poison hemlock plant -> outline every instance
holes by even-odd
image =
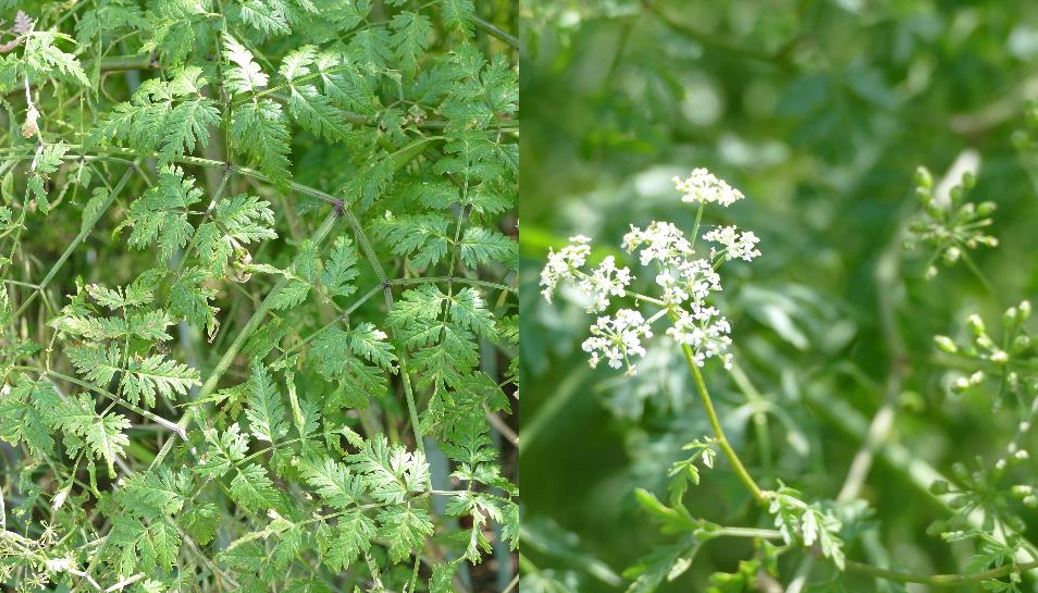
[[[761,255],[756,234],[729,226],[708,226],[708,205],[728,206],[745,196],[704,169],[695,169],[689,178],[673,180],[684,202],[696,205],[690,235],[671,222],[653,221],[645,229],[632,225],[621,246],[652,280],[639,283],[638,275],[612,254],[594,260],[591,238],[578,235],[559,251],[551,250],[541,275],[542,294],[549,302],[560,291],[596,316],[582,345],[593,368],[601,363],[637,376],[640,363],[654,347],[677,349],[692,380],[712,434],[690,441],[667,472],[668,496],[664,500],[648,489],[636,488],[632,494],[643,512],[658,524],[666,541],[626,572],[629,593],[650,593],[689,572],[705,545],[718,538],[746,538],[753,541],[753,556],[739,563],[735,572],[717,572],[706,579],[710,593],[772,590],[803,591],[815,562],[827,566],[831,576],[809,590],[843,591],[841,573],[854,573],[883,580],[893,588],[905,583],[976,586],[992,591],[1022,591],[1022,574],[1038,566],[1038,549],[1026,539],[1026,510],[1038,506],[1038,492],[1023,464],[1030,456],[1022,445],[1038,410],[1038,381],[1032,337],[1026,326],[1032,308],[1027,300],[1005,311],[999,332],[991,332],[978,315],[968,317],[966,339],[936,336],[937,350],[955,361],[946,382],[951,393],[982,391],[999,411],[1012,404],[1018,427],[997,459],[978,458],[972,466],[956,463],[950,479],[939,478],[930,484],[932,495],[951,510],[950,518],[934,520],[929,532],[948,542],[972,542],[972,555],[963,574],[920,575],[855,560],[857,539],[868,525],[869,509],[859,495],[868,465],[853,465],[836,500],[817,500],[776,478],[772,489],[751,471],[725,433],[730,421],[712,399],[707,381],[716,365],[746,390],[757,392],[736,360],[731,324],[719,307],[724,268],[734,260],[751,261]],[[915,178],[924,214],[907,228],[909,248],[924,243],[933,249],[925,276],[936,276],[935,263],[965,260],[986,287],[990,285],[966,253],[982,245],[997,246],[997,240],[986,233],[995,204],[965,202],[965,193],[975,185],[971,175],[951,191],[947,204],[936,201],[930,172],[920,168]],[[714,468],[717,456],[723,457],[751,503],[748,525],[724,525],[692,515],[686,506],[686,497],[702,480],[701,472]],[[799,556],[794,574],[788,573],[789,556]],[[550,583],[545,574],[535,570],[536,583]]]
[[[469,3],[98,0],[69,4],[0,1],[0,43],[0,82],[6,131],[0,155],[0,455],[0,590],[53,591],[213,592],[490,591],[517,579],[513,556],[519,536],[512,411],[518,398],[515,198],[518,167],[518,82],[511,9]]]

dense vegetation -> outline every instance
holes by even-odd
[[[374,0],[87,0],[67,2],[0,0],[0,379],[0,591],[272,592],[397,591],[500,591],[516,587],[513,553],[519,538],[513,409],[518,397],[517,225],[518,109],[516,10],[509,2]]]
[[[1038,564],[1033,415],[1038,407],[1038,376],[1030,300],[1038,287],[1035,128],[1038,7],[1026,2],[837,1],[719,2],[638,1],[552,2],[528,0],[522,12],[526,133],[522,146],[523,231],[520,256],[523,375],[528,394],[523,411],[521,465],[525,468],[521,559],[524,591],[707,591],[713,593],[831,591],[1034,591]]]

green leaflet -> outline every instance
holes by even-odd
[[[214,101],[201,95],[201,90],[208,84],[199,67],[186,67],[177,70],[171,80],[150,79],[137,90],[130,101],[116,105],[111,114],[94,129],[90,136],[90,143],[98,144],[110,141],[136,148],[158,151],[160,163],[170,163],[180,156],[192,153],[197,146],[209,144],[209,128],[215,126],[220,122],[220,113]]]
[[[130,425],[129,419],[121,415],[113,413],[102,415],[94,410],[94,400],[85,394],[63,401],[54,401],[45,420],[47,425],[63,434],[65,445],[75,452],[84,447],[94,458],[105,461],[110,475],[115,475],[114,465],[117,457],[121,456],[125,447],[130,443],[125,431]]]
[[[390,558],[395,562],[401,562],[420,549],[425,538],[433,533],[434,527],[427,512],[421,509],[409,506],[391,507],[391,508],[379,514],[378,519],[380,526],[379,534],[388,540]]]
[[[232,113],[231,131],[235,151],[257,165],[261,171],[276,182],[288,181],[290,165],[288,156],[291,151],[289,131],[283,117],[282,106],[269,98],[256,101],[251,101],[235,107]]]
[[[374,521],[363,513],[352,513],[339,518],[336,528],[323,525],[318,533],[318,541],[322,548],[325,563],[330,569],[338,571],[345,570],[354,564],[362,553],[366,552],[371,546],[371,541],[378,531]]]
[[[507,244],[469,229],[497,229],[514,202],[515,172],[488,145],[518,144],[505,108],[492,114],[490,44],[474,37],[475,5],[317,0],[146,1],[96,0],[67,9],[0,1],[7,32],[0,53],[0,79],[10,119],[0,174],[0,262],[5,282],[0,298],[0,440],[16,449],[0,505],[1,588],[162,593],[182,589],[304,593],[371,588],[411,592],[452,586],[451,578],[507,521],[516,491],[486,449],[485,421],[469,410],[484,404],[500,411],[495,392],[465,387],[461,377],[479,366],[482,339],[489,357],[510,359],[495,320],[518,305],[511,290],[489,305],[462,280],[497,284],[507,272]],[[429,466],[421,434],[436,441],[451,459]],[[430,294],[434,310],[400,314]],[[489,488],[501,493],[483,504],[468,503]],[[443,506],[470,490],[456,514]],[[478,525],[457,526],[462,513],[476,517]],[[435,553],[446,563],[430,576]],[[408,188],[433,188],[427,197]]]
[[[333,327],[324,331],[315,338],[311,346],[309,357],[316,371],[327,379],[337,381],[343,391],[348,392],[346,402],[358,401],[366,402],[367,398],[382,396],[388,387],[387,372],[395,373],[396,356],[393,352],[392,345],[386,342],[387,335],[370,324],[364,324],[348,331]]]
[[[288,426],[284,406],[280,395],[270,375],[259,360],[253,362],[253,373],[249,383],[246,416],[248,418],[250,430],[257,439],[269,442],[275,442],[288,434]]]
[[[320,276],[321,282],[331,296],[348,297],[356,292],[356,286],[355,281],[359,275],[357,250],[351,239],[346,234],[337,238],[328,256],[324,262],[324,268]]]
[[[230,484],[229,491],[233,500],[245,510],[249,512],[255,512],[279,506],[280,496],[266,472],[261,466],[254,464],[250,464],[238,469]]]
[[[160,172],[158,184],[149,190],[132,204],[129,215],[123,225],[131,227],[132,231],[128,241],[131,247],[143,249],[157,242],[163,259],[170,260],[177,249],[186,246],[194,230],[188,219],[188,209],[201,200],[203,191],[196,187],[194,179],[185,175],[182,169],[176,166],[167,166]]]
[[[304,461],[301,465],[300,470],[304,479],[316,492],[325,503],[334,508],[343,509],[358,504],[364,493],[364,482],[359,477],[352,474],[348,467],[329,458],[315,461]]]

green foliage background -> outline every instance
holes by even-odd
[[[405,591],[499,591],[515,587],[518,520],[513,405],[518,395],[517,235],[515,203],[519,153],[516,7],[508,2],[380,0],[0,0],[0,502],[0,591],[264,592]]]
[[[962,572],[973,550],[966,544],[949,545],[925,533],[931,522],[950,514],[928,491],[932,469],[946,474],[954,461],[990,467],[1015,429],[1018,411],[993,413],[993,388],[952,396],[947,386],[950,369],[933,349],[933,334],[960,334],[967,313],[978,312],[994,326],[1006,307],[1034,295],[1038,280],[1035,161],[1030,151],[1020,149],[1028,99],[1038,98],[1038,8],[1031,2],[974,2],[890,1],[552,2],[524,0],[522,7],[524,130],[521,179],[523,226],[521,242],[523,380],[527,383],[521,432],[524,479],[523,549],[527,590],[615,591],[627,586],[617,573],[668,540],[635,504],[634,488],[664,491],[667,469],[685,443],[708,432],[707,423],[677,355],[652,351],[635,380],[624,380],[608,369],[590,370],[579,347],[591,320],[577,305],[546,305],[537,293],[537,277],[549,246],[559,247],[578,232],[594,238],[601,259],[631,225],[669,219],[689,229],[694,212],[679,202],[668,179],[704,165],[744,191],[749,198],[710,219],[756,231],[764,257],[726,273],[725,308],[733,326],[736,358],[764,402],[749,397],[717,365],[706,376],[738,449],[767,488],[783,481],[817,498],[835,498],[873,415],[889,402],[894,422],[861,493],[875,511],[848,556],[923,574]],[[962,262],[929,281],[922,279],[929,251],[902,252],[899,231],[918,210],[911,174],[920,163],[942,176],[966,150],[980,154],[979,180],[969,199],[999,204],[991,232],[1002,241],[998,249],[980,248],[972,257],[995,289],[991,294]],[[723,461],[688,498],[693,515],[747,525],[766,524]],[[669,591],[705,590],[710,573],[732,570],[753,552],[748,544],[730,540],[709,545]],[[832,568],[821,565],[809,577],[817,589],[890,591],[897,586],[856,575],[832,580]],[[799,563],[783,559],[780,580],[787,584]],[[1036,537],[1034,511],[1023,510],[1029,539]],[[1033,460],[1019,470],[1024,481],[1034,474]]]

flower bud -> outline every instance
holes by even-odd
[[[1030,301],[1024,300],[1017,307],[1019,311],[1021,321],[1028,319],[1031,313],[1031,306]]]
[[[1013,346],[1013,352],[1018,353],[1024,352],[1030,348],[1031,344],[1031,339],[1029,335],[1023,334],[1018,336],[1014,339]]]
[[[944,252],[942,256],[946,264],[951,265],[957,262],[961,256],[961,251],[958,247],[954,246],[949,246]]]
[[[975,386],[983,382],[986,377],[983,371],[978,370],[971,374],[969,378],[970,384]]]
[[[1005,312],[1003,316],[1003,325],[1008,328],[1014,326],[1017,322],[1019,318],[1019,313],[1016,307],[1009,307]]]
[[[993,350],[996,348],[994,343],[989,336],[985,335],[981,335],[974,340],[978,346],[983,349],[988,350]]]
[[[931,174],[927,168],[923,166],[919,166],[916,170],[914,176],[915,185],[920,188],[923,188],[928,190],[932,188],[933,184],[933,179]]]
[[[963,174],[962,179],[962,185],[965,190],[969,190],[975,187],[976,183],[976,175],[972,172],[968,171]]]
[[[1038,496],[1033,495],[1026,496],[1022,501],[1023,504],[1029,508],[1038,508]]]
[[[996,350],[990,357],[991,362],[1000,365],[1004,365],[1008,362],[1009,358],[1008,354],[1002,350]]]
[[[950,486],[947,481],[943,480],[937,480],[932,482],[929,488],[931,493],[935,495],[940,495],[947,494],[950,490]]]
[[[967,481],[969,478],[969,473],[966,467],[963,463],[959,462],[955,462],[951,467],[951,471],[956,478],[961,481]]]
[[[977,208],[977,212],[979,216],[984,217],[988,216],[995,212],[997,208],[997,203],[990,201],[986,201],[979,204]]]
[[[976,314],[971,314],[967,319],[967,325],[974,335],[978,336],[982,335],[987,331],[984,323],[980,316]]]
[[[952,383],[951,388],[953,392],[959,393],[964,391],[968,389],[971,385],[967,377],[959,377]]]
[[[950,337],[943,335],[938,335],[933,337],[936,346],[939,350],[948,354],[953,354],[957,353],[958,349],[954,341]]]
[[[1018,484],[1011,487],[1010,491],[1013,496],[1019,498],[1023,498],[1034,493],[1034,490],[1032,486],[1024,484]]]
[[[917,201],[924,207],[930,205],[932,202],[932,194],[930,190],[926,188],[917,187],[915,191]]]

